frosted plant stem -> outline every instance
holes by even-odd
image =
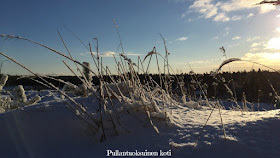
[[[123,74],[123,79],[125,84],[130,96],[131,99],[132,97],[132,95],[129,89],[129,85],[128,80],[129,80],[126,74],[127,71],[125,71],[122,65],[123,64],[118,64],[118,69],[119,67],[121,72],[120,73],[122,72]],[[114,55],[113,55],[115,62],[118,63]],[[120,58],[121,60],[123,59],[121,58]]]
[[[102,85],[104,84],[105,89],[107,92],[109,96],[110,97],[108,97],[113,110],[117,118],[118,122],[120,122],[118,118],[119,118],[119,116],[112,101],[110,95],[111,97],[111,94],[109,90],[108,91],[108,86],[106,82],[105,83],[104,78],[103,73],[102,73],[100,74],[100,78],[103,79],[99,82],[103,82]],[[111,113],[109,113],[110,116],[113,122],[113,119],[111,115]],[[103,65],[101,61],[101,68],[103,68]],[[101,72],[104,72],[103,71],[103,69],[101,69]],[[100,88],[104,88],[102,87],[100,86]],[[115,124],[113,124],[114,126],[115,128]]]
[[[28,78],[30,79],[48,88],[50,89],[52,88],[48,85],[42,82],[35,79],[31,77]]]
[[[70,58],[74,59],[73,58],[66,44],[61,35],[59,31],[57,31],[60,37],[61,41],[62,41],[64,46],[68,53],[70,57]],[[80,69],[77,64],[77,63],[74,62],[75,65],[78,72],[82,75],[82,73]],[[77,76],[77,75],[76,74],[76,76]]]
[[[167,78],[171,77],[170,76],[170,72],[169,68],[168,64],[169,66],[168,57],[169,53],[166,45],[166,41],[164,37],[163,37],[161,33],[159,33],[163,41],[164,46],[165,50],[165,54],[164,67],[164,75],[165,81],[164,79],[165,88],[168,93],[171,93],[169,92],[170,90],[167,83]],[[166,73],[166,67],[167,69],[167,76]]]
[[[167,120],[166,109],[165,105],[166,107],[164,100],[163,89],[162,82],[162,78],[160,69],[158,59],[158,55],[156,54],[157,65],[158,69],[159,76],[160,82],[159,80],[161,89],[162,96],[162,100],[164,105],[163,106],[165,114],[165,120]]]
[[[201,129],[196,141],[194,147],[194,149],[197,145],[202,133],[203,133],[204,129],[206,126],[215,108],[216,107],[213,107],[211,112],[206,121],[204,125]]]
[[[150,65],[150,60],[151,62],[152,54],[149,59],[148,65],[146,69],[146,74],[148,74],[148,70]]]
[[[89,49],[80,38],[73,33],[70,29],[65,26],[64,26],[74,37],[78,39],[81,44],[88,50],[89,50]]]
[[[84,80],[77,75],[70,67],[63,59],[62,61],[66,66],[74,75],[78,77],[78,78],[82,83],[87,84]]]
[[[27,41],[43,47],[51,51],[64,57],[72,61],[73,62],[78,63],[76,64],[80,65],[85,68],[89,69],[89,71],[90,71],[96,76],[97,76],[95,72],[90,69],[90,68],[76,60],[75,60],[72,58],[58,51],[47,46],[35,41],[21,37],[17,36],[9,35],[5,35],[4,34],[0,35],[0,37],[2,37],[13,38]],[[88,47],[87,49],[89,50]]]
[[[217,102],[216,105],[217,106],[218,106],[220,118],[223,131],[225,142],[226,140],[226,134],[225,127],[224,126],[222,117],[220,107]]]
[[[31,73],[35,76],[41,79],[42,81],[46,83],[53,88],[63,95],[67,97],[70,101],[76,105],[76,107],[77,107],[90,118],[92,119],[92,121],[96,124],[92,125],[90,126],[94,128],[97,130],[96,127],[98,127],[97,123],[95,121],[86,111],[83,106],[78,103],[72,98],[62,91],[55,86],[51,83],[47,81],[43,78],[37,74],[36,74],[25,66],[18,62],[14,59],[8,56],[1,52],[0,53],[1,55],[7,58],[15,63],[25,69]],[[68,105],[67,107],[69,107]]]
[[[152,80],[148,74],[144,71],[143,74],[144,72],[145,80],[146,80],[149,92],[151,91],[150,84],[151,83],[152,86],[154,87]],[[140,58],[140,61],[143,71],[144,69],[143,63]],[[149,79],[148,80],[148,78],[149,78]],[[150,81],[150,82],[149,82],[149,81]]]

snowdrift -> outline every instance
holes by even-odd
[[[39,104],[27,107],[23,107],[4,113],[0,114],[0,149],[1,157],[25,157],[27,158],[38,157],[42,158],[47,157],[106,157],[109,150],[113,152],[119,151],[120,152],[131,151],[164,152],[171,151],[172,157],[257,157],[277,157],[280,155],[279,136],[280,110],[274,110],[258,112],[244,112],[229,110],[221,110],[222,117],[226,132],[226,140],[224,137],[218,108],[214,110],[202,134],[201,130],[213,109],[203,106],[199,106],[197,102],[188,102],[185,104],[172,105],[167,111],[169,113],[167,122],[164,115],[156,117],[151,112],[151,116],[154,125],[158,128],[159,134],[153,129],[144,112],[140,110],[136,110],[130,113],[122,110],[120,120],[124,128],[121,133],[116,134],[109,122],[105,125],[107,140],[100,143],[100,134],[94,131],[84,122],[75,115],[65,104],[68,100],[58,99],[53,96],[60,96],[51,91],[35,92],[29,92],[31,96],[37,94],[41,96],[42,100]],[[91,96],[83,98],[78,96],[74,99],[79,103],[84,103],[86,110],[95,109],[98,105],[98,101]],[[162,111],[161,103],[155,101],[156,106]],[[126,105],[129,106],[138,106],[136,105]]]

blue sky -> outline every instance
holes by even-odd
[[[100,52],[104,54],[103,63],[114,69],[114,61],[110,54],[116,53],[119,43],[118,36],[113,24],[112,17],[118,24],[125,53],[137,63],[137,56],[143,58],[155,46],[160,54],[164,54],[163,43],[159,35],[160,32],[167,40],[167,46],[170,53],[170,63],[176,72],[190,72],[187,61],[197,73],[213,71],[225,59],[218,48],[224,45],[228,57],[237,57],[246,60],[252,60],[279,69],[280,50],[280,8],[272,5],[253,6],[261,0],[225,0],[221,1],[211,0],[91,0],[76,1],[72,0],[53,0],[45,1],[31,0],[27,1],[13,0],[1,0],[0,17],[1,21],[0,34],[11,34],[24,37],[47,45],[62,52],[67,53],[56,31],[60,31],[74,58],[80,61],[87,61],[92,62],[87,51],[83,46],[64,26],[66,26],[84,42],[94,44],[93,38],[97,37],[99,41]],[[16,59],[37,73],[54,74],[70,74],[70,71],[62,63],[63,58],[41,47],[25,41],[7,39],[1,38],[0,43],[0,51]],[[12,74],[28,74],[26,71],[12,63],[5,62],[2,72]],[[241,70],[251,68],[250,64],[243,62],[231,64],[232,70]],[[156,72],[154,61],[150,72]],[[0,60],[6,60],[3,56]]]

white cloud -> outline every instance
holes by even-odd
[[[260,12],[261,14],[269,12],[274,10],[277,8],[273,5],[269,4],[255,5],[256,4],[260,2],[262,0],[232,0],[227,2],[226,2],[221,5],[221,9],[226,12],[236,11],[240,10],[253,8],[258,7],[260,7]]]
[[[209,61],[205,60],[196,60],[198,61],[194,61],[188,62],[191,64],[200,64],[209,63]]]
[[[276,38],[272,38],[267,42],[266,49],[280,49],[280,37]]]
[[[233,40],[238,40],[242,38],[240,36],[236,36],[231,39]]]
[[[225,46],[228,48],[235,48],[241,45],[241,42],[237,42],[233,44],[229,44]]]
[[[250,37],[246,40],[247,42],[254,41],[260,39],[260,37],[258,36],[254,36],[256,37]]]
[[[242,16],[234,15],[231,19],[231,20],[235,21],[243,19],[242,18]]]
[[[102,57],[114,57],[112,56],[117,54],[116,53],[111,51],[106,51],[108,52],[103,52],[105,53],[99,55]]]
[[[267,13],[276,9],[276,6],[275,5],[267,4],[263,4],[262,6],[261,4],[260,11],[261,14]]]
[[[103,53],[99,53],[99,56],[102,57],[113,57],[113,55],[118,56],[118,53],[116,53],[112,51],[107,51]],[[90,57],[90,52],[86,52],[84,53],[80,53],[81,56],[86,57]],[[142,54],[128,53],[124,55],[131,56],[139,56]],[[97,53],[96,52],[92,52],[93,55],[97,55]]]
[[[256,47],[252,47],[250,50],[250,52],[255,52],[260,50],[260,49]]]
[[[203,66],[202,65],[204,66],[206,64],[204,63],[211,64],[209,63],[214,64],[216,65],[217,61],[221,60],[220,59],[214,58],[213,59],[209,59],[195,60],[188,63],[191,64],[196,64],[196,66],[199,65]]]
[[[125,54],[128,56],[140,56],[144,54],[140,54],[130,53]]]
[[[216,16],[215,17],[213,20],[218,22],[219,21],[225,22],[230,20],[231,19],[224,14],[226,13],[220,13]]]
[[[197,12],[201,13],[206,18],[210,18],[217,14],[218,8],[213,3],[212,5],[212,0],[197,0],[188,8],[193,9]]]
[[[226,2],[221,5],[221,9],[226,12],[228,12],[240,10],[248,8],[250,8],[255,4],[259,2],[259,0],[233,0]]]
[[[220,38],[217,36],[214,37],[210,39],[212,40],[216,40]]]
[[[177,39],[175,40],[177,41],[184,41],[188,39],[188,37],[181,37]]]
[[[85,53],[80,53],[80,56],[84,56],[85,57],[90,55],[90,52],[83,52]],[[96,52],[91,52],[94,54]]]
[[[275,29],[277,30],[275,31],[280,32],[280,27],[279,27]]]
[[[231,19],[226,16],[226,13],[242,10],[246,9],[259,8],[260,8],[260,12],[258,13],[262,14],[267,13],[276,9],[276,6],[270,4],[254,5],[260,2],[260,0],[228,0],[225,2],[221,2],[210,0],[195,0],[193,4],[188,8],[191,9],[186,12],[192,11],[196,12],[202,15],[201,17],[203,17],[207,19],[211,18],[215,21],[220,22],[220,21],[225,22],[232,20],[239,20],[243,18],[240,16],[233,16]],[[252,16],[255,14],[250,13],[247,17],[247,18]],[[182,13],[182,17],[186,17],[186,13],[185,12],[183,15]]]
[[[118,53],[112,52],[113,51],[109,51],[105,52],[99,55],[102,57],[109,57],[118,56]],[[127,56],[139,56],[142,54],[129,53],[124,54]]]
[[[260,44],[255,42],[255,43],[252,44],[251,47],[256,47],[260,45]]]
[[[280,18],[280,14],[279,14],[275,16],[278,18]]]
[[[217,8],[214,8],[211,10],[206,14],[205,13],[205,18],[210,18],[215,15],[217,14]]]

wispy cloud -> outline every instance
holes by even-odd
[[[220,59],[207,59],[205,60],[197,60],[189,62],[189,64],[203,64],[204,66],[205,63],[209,64],[210,63],[214,64],[215,62],[219,60]]]
[[[128,56],[140,56],[144,54],[140,54],[130,53],[125,54]]]
[[[210,18],[217,14],[218,9],[217,6],[212,3],[212,0],[197,0],[188,8],[193,9],[197,12],[203,15],[203,17],[208,18]]]
[[[220,13],[216,16],[215,17],[213,20],[217,22],[220,21],[225,22],[230,20],[231,19],[224,14],[226,13]]]
[[[82,56],[86,57],[90,55],[90,52],[83,52],[85,53],[80,53],[80,56]],[[94,53],[96,52],[91,52]]]
[[[181,37],[175,40],[176,41],[184,41],[188,39],[188,37]]]
[[[254,5],[260,2],[260,0],[231,0],[227,2],[224,2],[221,6],[221,10],[225,11],[226,12],[236,11],[240,10],[253,8],[256,7],[260,7],[260,12],[261,14],[269,12],[273,10],[275,10],[276,7],[273,5],[268,4],[260,5]]]
[[[217,58],[213,58],[212,60],[211,58],[209,59],[194,60],[190,62],[189,63],[195,71],[196,72],[201,72],[205,71],[205,64],[207,64],[207,68],[209,69],[209,72],[212,68],[213,70],[218,68],[219,64],[221,63],[221,59]]]
[[[250,50],[250,52],[255,52],[260,50],[260,48],[256,47],[251,47]]]
[[[245,41],[249,42],[254,41],[260,39],[260,37],[258,36],[253,36],[255,37],[250,37]]]
[[[245,17],[247,16],[245,15],[235,15],[231,17],[226,14],[241,10],[248,9],[256,8],[256,7],[260,8],[260,12],[258,13],[262,14],[267,13],[276,9],[276,6],[270,4],[258,5],[254,5],[260,2],[260,0],[228,0],[224,2],[217,1],[211,0],[195,0],[194,3],[188,8],[192,11],[200,14],[201,16],[202,17],[208,19],[212,17],[213,21],[220,22],[226,22],[231,20],[235,21],[237,20],[241,20],[243,16]],[[188,11],[182,14],[182,17],[185,17],[189,11],[188,9]],[[247,17],[251,17],[255,14],[250,13]]]
[[[242,38],[240,36],[236,36],[231,39],[233,40],[238,40]]]
[[[107,51],[103,53],[99,53],[99,56],[102,57],[109,57],[118,56],[118,53],[116,53],[112,51]],[[86,52],[84,53],[80,53],[81,56],[85,57],[89,57],[90,56],[90,52]],[[128,53],[124,55],[129,56],[139,56],[143,54]],[[94,55],[98,54],[96,52],[92,52],[93,56]]]
[[[264,47],[265,42],[256,42],[252,43],[250,47],[251,47],[250,50],[250,52],[256,52],[262,50]]]
[[[191,18],[189,18],[188,21],[189,22],[193,21],[193,19]]]
[[[220,38],[217,36],[214,37],[210,39],[212,40],[216,40]]]
[[[242,16],[236,15],[235,15],[231,17],[231,20],[235,21],[243,19],[242,18]]]
[[[260,43],[256,43],[256,42],[252,44],[251,47],[256,47],[260,45]]]
[[[106,51],[108,52],[105,52],[99,55],[102,57],[114,57],[112,56],[116,55],[116,53],[111,51]]]
[[[276,6],[275,5],[265,4],[261,6],[260,11],[261,14],[267,13],[276,9]]]

